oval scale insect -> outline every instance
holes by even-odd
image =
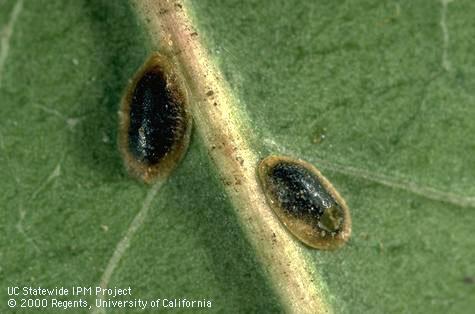
[[[344,244],[349,238],[351,233],[351,220],[349,210],[344,200],[325,177],[312,165],[304,161],[280,156],[269,156],[261,161],[258,167],[258,175],[263,189],[269,204],[280,220],[293,235],[310,247],[327,250],[337,248]]]
[[[191,130],[191,116],[188,110],[188,101],[187,92],[182,79],[175,70],[174,65],[168,57],[158,53],[154,53],[135,75],[129,84],[124,95],[119,113],[119,146],[126,166],[130,173],[149,184],[159,177],[166,177],[181,159],[188,146]]]

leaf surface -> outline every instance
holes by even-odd
[[[343,249],[332,252],[308,251],[308,257],[328,288],[326,296],[336,313],[395,312],[467,313],[474,307],[475,241],[471,233],[475,224],[475,146],[471,135],[475,133],[475,57],[473,50],[475,28],[470,12],[475,9],[472,1],[337,1],[307,2],[227,1],[194,1],[192,6],[199,31],[248,115],[255,135],[253,144],[263,157],[270,153],[289,155],[311,161],[332,181],[350,205],[353,223],[353,237]],[[126,1],[0,1],[1,52],[0,61],[0,178],[0,232],[0,281],[4,292],[7,286],[97,286],[110,258],[151,191],[149,187],[132,180],[124,170],[117,148],[117,109],[124,86],[151,50],[140,23]],[[212,299],[214,312],[280,311],[280,307],[247,240],[243,236],[230,203],[200,138],[195,133],[185,159],[150,203],[146,217],[114,271],[109,286],[132,287],[133,297],[151,300],[158,298]],[[9,311],[4,293],[0,307],[1,313]]]

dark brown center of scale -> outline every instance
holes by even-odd
[[[269,187],[273,197],[284,211],[287,214],[297,218],[302,218],[313,222],[320,228],[330,232],[337,232],[341,227],[343,220],[343,211],[341,207],[324,187],[317,177],[304,167],[297,164],[283,162],[279,162],[272,167],[268,172]]]
[[[131,153],[140,161],[148,165],[152,165],[157,163],[172,150],[177,138],[182,137],[184,133],[183,120],[184,115],[182,107],[182,101],[176,92],[170,89],[167,83],[165,74],[158,68],[153,68],[144,74],[137,83],[133,92],[130,110],[130,126],[128,132],[128,143]]]

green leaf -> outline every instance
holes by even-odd
[[[352,211],[353,237],[344,249],[334,252],[312,252],[312,259],[328,287],[335,312],[394,312],[467,313],[475,304],[473,278],[475,271],[475,241],[471,233],[475,224],[475,146],[473,141],[475,112],[473,87],[475,82],[474,27],[469,13],[475,8],[471,1],[454,1],[449,4],[435,1],[336,1],[287,3],[249,2],[238,5],[215,5],[201,1],[195,5],[200,22],[216,48],[215,53],[235,90],[245,104],[263,145],[270,151],[288,154],[314,162],[335,185],[346,199]]]
[[[0,126],[1,190],[0,282],[3,293],[0,312],[8,312],[6,286],[59,287],[86,286],[97,286],[111,256],[143,203],[150,188],[129,178],[122,164],[116,145],[119,101],[128,79],[142,63],[147,54],[146,40],[130,7],[126,2],[110,1],[29,1],[23,3],[8,43],[9,51],[2,73],[3,83],[0,93],[2,122]],[[279,307],[258,265],[234,218],[230,205],[213,172],[199,138],[194,137],[186,158],[164,187],[152,201],[146,220],[132,239],[128,250],[116,268],[109,286],[132,287],[132,298],[148,300],[165,299],[212,300],[212,311],[221,312],[231,307],[246,311]],[[2,25],[7,24],[15,2],[2,3]],[[93,303],[95,297],[82,297]]]
[[[475,31],[470,12],[475,9],[472,1],[313,1],[293,3],[288,1],[205,1],[191,3],[199,35],[207,44],[252,123],[255,139],[252,147],[264,157],[269,153],[291,155],[312,162],[331,180],[350,206],[354,230],[350,242],[339,251],[325,252],[308,249],[309,259],[326,286],[325,297],[336,313],[395,312],[468,313],[475,307],[475,241],[471,233],[475,224],[475,146],[473,141],[475,110],[475,57],[472,52]],[[174,173],[147,206],[152,189],[128,177],[117,149],[117,109],[124,86],[152,49],[139,21],[126,1],[6,1],[0,1],[1,46],[0,51],[0,178],[0,278],[2,294],[0,312],[14,312],[6,303],[8,286],[56,287],[97,286],[116,248],[145,203],[148,212],[113,271],[108,287],[132,287],[132,299],[165,299],[212,300],[211,312],[274,312],[283,310],[248,240],[244,236],[233,208],[201,138],[194,133],[189,151]],[[83,296],[91,304],[96,296]],[[61,299],[78,300],[76,295]]]

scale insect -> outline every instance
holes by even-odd
[[[121,108],[119,112],[119,148],[127,168],[131,174],[147,183],[151,183],[157,179],[166,177],[174,168],[186,152],[189,142],[192,121],[188,108],[188,94],[183,80],[175,69],[176,67],[168,56],[158,53],[153,53],[135,75],[127,87],[121,103]]]
[[[349,210],[344,200],[326,178],[312,165],[304,161],[282,156],[269,156],[260,162],[258,168],[258,176],[269,204],[277,216],[290,233],[307,245],[314,248],[326,250],[336,249],[341,246],[349,239],[351,232],[351,220]]]

